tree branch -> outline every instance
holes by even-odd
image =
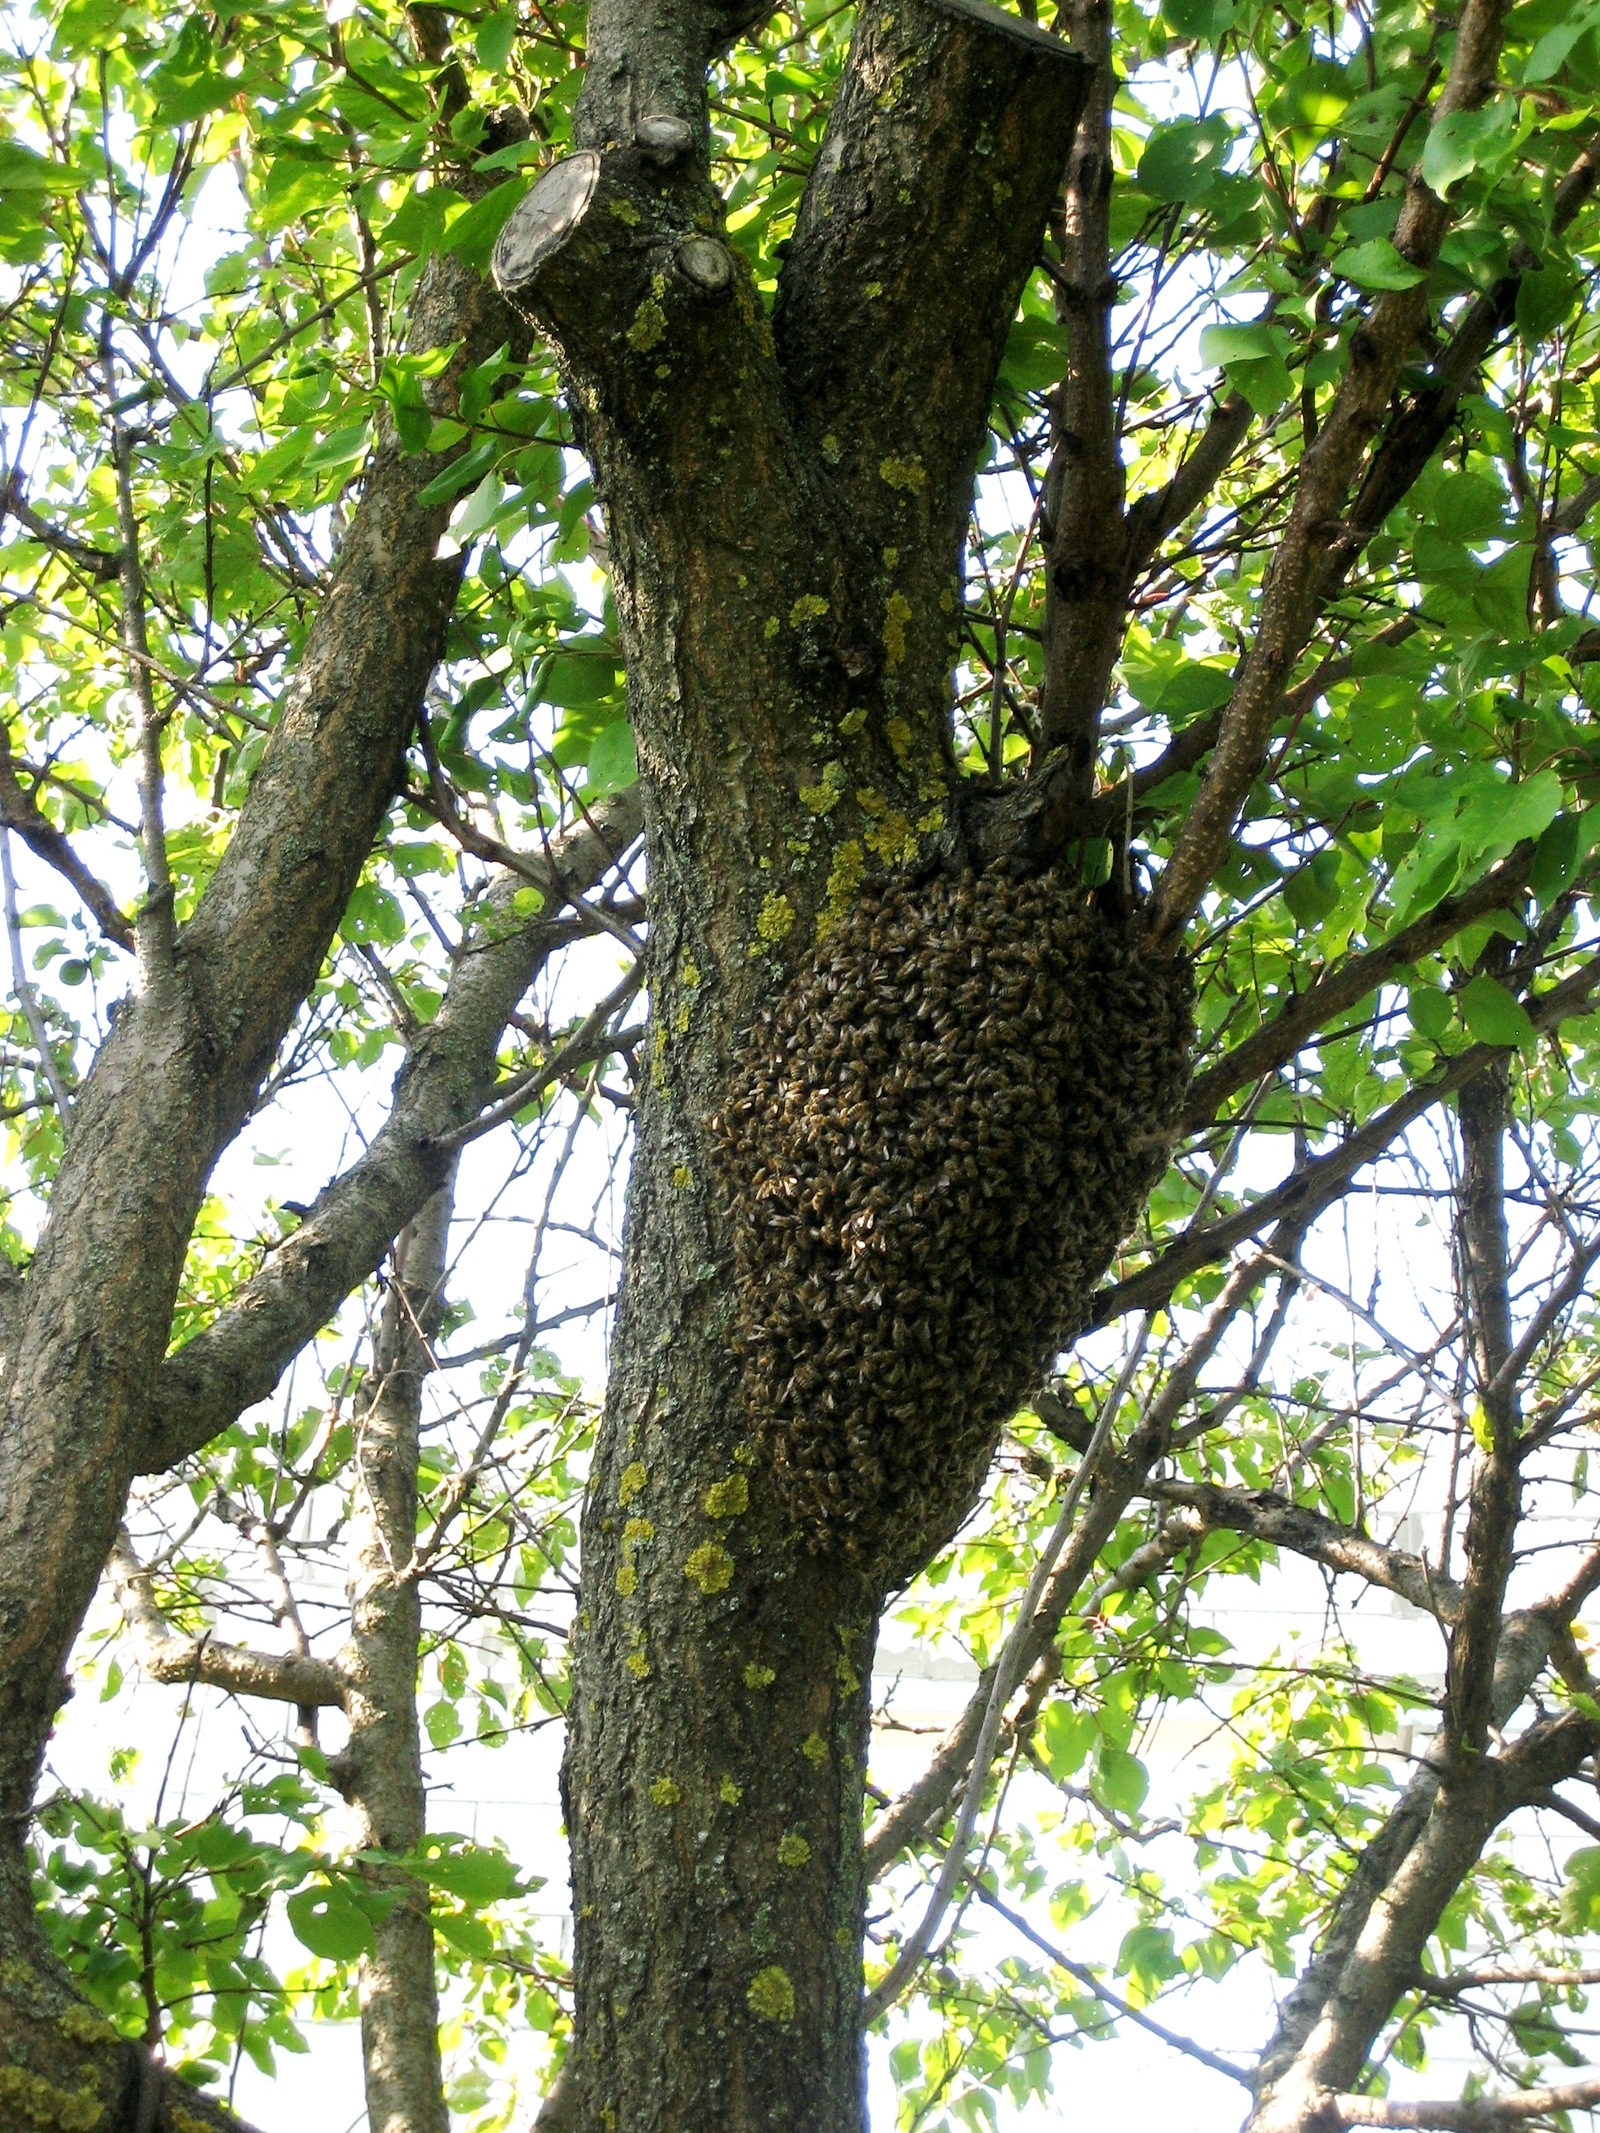
[[[831,469],[840,507],[863,555],[861,604],[880,645],[889,604],[900,619],[893,679],[915,724],[934,707],[947,720],[952,598],[999,359],[1059,186],[1093,70],[1079,54],[1019,17],[977,0],[958,6],[927,0],[871,0],[859,10],[853,42],[785,258],[774,321],[780,363],[801,421]]]
[[[1444,204],[1424,183],[1419,166],[1411,172],[1393,242],[1401,257],[1419,271],[1414,286],[1380,295],[1351,341],[1349,367],[1315,441],[1302,457],[1292,505],[1263,594],[1254,637],[1240,666],[1210,766],[1153,899],[1152,921],[1158,936],[1178,934],[1197,907],[1228,848],[1237,814],[1260,768],[1285,680],[1314,625],[1330,569],[1337,567],[1353,537],[1342,522],[1347,496],[1369,445],[1384,417],[1417,333],[1428,317],[1427,277],[1450,219]],[[1493,89],[1508,0],[1468,0],[1461,13],[1449,75],[1434,109],[1433,123],[1480,105]]]
[[[560,907],[596,882],[638,833],[641,806],[634,789],[597,809],[592,821],[549,850],[544,860],[547,907],[533,920],[518,919],[513,908],[523,877],[504,878],[489,895],[473,933],[463,948],[434,1021],[419,1032],[399,1073],[391,1112],[359,1160],[324,1190],[303,1221],[214,1320],[161,1366],[140,1459],[141,1471],[161,1472],[227,1428],[242,1410],[269,1393],[283,1370],[353,1289],[376,1269],[393,1239],[440,1187],[454,1159],[450,1135],[475,1121],[495,1093],[497,1049],[508,1021],[560,933]]]
[[[1100,720],[1123,635],[1129,582],[1124,515],[1125,485],[1118,438],[1109,322],[1118,291],[1110,272],[1111,118],[1115,81],[1109,53],[1110,15],[1106,0],[1076,0],[1072,10],[1074,41],[1095,64],[1095,73],[1069,161],[1062,220],[1063,268],[1055,283],[1057,316],[1065,328],[1068,370],[1052,401],[1053,452],[1045,484],[1045,605],[1039,718],[1042,750],[1066,750],[1070,815],[1080,817],[1092,793]]]
[[[1432,1082],[1415,1085],[1326,1155],[1306,1159],[1281,1185],[1234,1214],[1190,1230],[1138,1272],[1096,1294],[1091,1325],[1103,1325],[1127,1311],[1161,1308],[1186,1276],[1220,1258],[1245,1239],[1279,1219],[1306,1221],[1329,1204],[1359,1170],[1382,1153],[1412,1121],[1486,1069],[1500,1048],[1477,1044],[1450,1060]],[[1590,963],[1543,994],[1529,997],[1525,1005],[1537,1032],[1554,1031],[1566,1017],[1583,1012],[1600,979],[1599,961]]]
[[[1446,1692],[1446,1721],[1450,1752],[1482,1755],[1491,1718],[1493,1672],[1521,1497],[1518,1389],[1502,1369],[1513,1349],[1509,1243],[1505,1199],[1504,1150],[1510,1082],[1503,1055],[1463,1085],[1457,1103],[1462,1150],[1462,1172],[1458,1189],[1457,1247],[1461,1264],[1460,1299],[1471,1338],[1477,1390],[1489,1437],[1474,1459],[1469,1495],[1463,1606],[1450,1644]]]
[[[1582,2081],[1499,2096],[1453,2101],[1403,2101],[1344,2093],[1329,2097],[1329,2128],[1366,2126],[1409,2129],[1438,2129],[1438,2133],[1494,2133],[1496,2129],[1600,2105],[1600,2076]]]
[[[202,1683],[234,1694],[309,1708],[344,1708],[350,1685],[339,1666],[302,1653],[269,1654],[176,1631],[161,1611],[149,1573],[139,1563],[126,1529],[120,1530],[108,1562],[109,1578],[144,1672],[152,1679],[167,1684]]]
[[[66,835],[43,814],[33,793],[25,791],[16,777],[9,732],[0,724],[0,828],[13,830],[35,854],[68,882],[91,912],[105,935],[131,953],[135,944],[134,928],[106,888],[80,860]]]
[[[1286,1064],[1337,1016],[1348,1013],[1399,970],[1437,950],[1470,923],[1495,911],[1513,908],[1522,900],[1535,849],[1528,841],[1466,890],[1444,899],[1399,931],[1320,976],[1302,992],[1293,993],[1280,1011],[1193,1080],[1184,1105],[1182,1128],[1193,1131],[1211,1121],[1226,1098]]]

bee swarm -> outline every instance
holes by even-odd
[[[733,1221],[736,1338],[744,1403],[792,1514],[814,1540],[878,1560],[942,1540],[966,1511],[1006,1419],[1085,1316],[1088,1298],[1164,1166],[1188,1073],[1192,990],[1187,965],[1143,950],[1137,921],[1120,923],[1089,908],[1080,885],[1051,875],[1023,882],[992,873],[872,888],[800,967],[743,1041],[726,1112],[712,1124]]]

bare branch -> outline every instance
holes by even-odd
[[[0,827],[15,831],[35,854],[68,881],[97,920],[104,935],[131,952],[135,944],[134,929],[109,892],[81,861],[66,835],[42,812],[34,795],[24,790],[16,776],[8,731],[0,725]]]
[[[1600,2076],[1582,2081],[1500,2096],[1468,2100],[1411,2102],[1349,2094],[1329,2095],[1329,2128],[1363,2126],[1418,2129],[1437,2129],[1437,2133],[1493,2133],[1496,2129],[1600,2105]]]
[[[308,1708],[343,1708],[350,1686],[339,1667],[299,1651],[275,1655],[176,1631],[161,1612],[150,1576],[139,1563],[125,1528],[121,1530],[109,1559],[109,1576],[144,1672],[153,1679],[168,1684],[202,1683],[231,1693]]]

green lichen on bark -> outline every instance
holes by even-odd
[[[782,1967],[774,1964],[762,1968],[751,1981],[747,1995],[747,2002],[752,2011],[766,2020],[781,2023],[792,2022],[795,2012],[795,1994],[792,1979]]]

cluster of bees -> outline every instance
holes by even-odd
[[[1003,1424],[1083,1317],[1087,1300],[1164,1166],[1189,1067],[1192,991],[1187,966],[1143,949],[1139,926],[1098,912],[1078,883],[1052,875],[1021,881],[996,872],[916,883],[895,879],[867,891],[744,1037],[726,1110],[713,1126],[731,1208],[742,1401],[792,1514],[816,1545],[842,1548],[884,1567],[938,1544],[968,1511]]]

